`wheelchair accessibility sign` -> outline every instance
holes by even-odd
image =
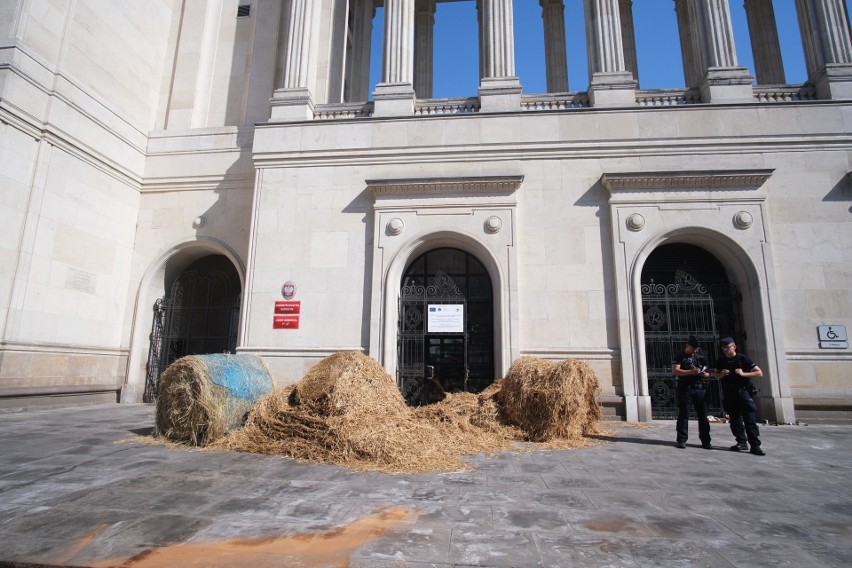
[[[848,349],[848,339],[845,325],[820,325],[818,329],[820,348],[839,349]]]

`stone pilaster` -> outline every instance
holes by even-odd
[[[608,106],[629,106],[636,105],[636,83],[631,72],[626,69],[622,39],[619,0],[584,0],[586,35],[590,82],[588,91],[590,104],[597,107]]]
[[[417,0],[415,7],[415,37],[414,60],[414,88],[417,98],[433,98],[433,63],[434,41],[434,16],[436,8],[436,0]]]
[[[521,87],[519,79],[515,75],[513,17],[512,0],[479,0],[478,7],[479,12],[481,53],[480,68],[482,73],[479,90],[480,108],[481,112],[515,111],[520,109]]]
[[[413,85],[414,65],[414,24],[415,0],[385,0],[382,82],[377,85],[374,94],[374,116],[396,116],[413,115],[415,94]]]
[[[805,61],[810,83],[814,84],[819,99],[845,99],[852,98],[852,46],[848,16],[842,0],[796,0],[796,6],[805,54]]]
[[[747,17],[750,38],[755,67],[755,73],[758,84],[772,84],[777,85],[786,83],[772,0],[745,0],[744,5]]]
[[[540,0],[544,30],[546,69],[547,93],[568,92],[569,88],[568,77],[566,41],[564,15],[564,0]]]
[[[211,87],[213,80],[216,51],[218,40],[218,32],[222,15],[222,0],[211,0],[207,3],[198,60],[196,85],[190,128],[199,128],[208,126],[211,92]]]
[[[291,0],[287,22],[287,40],[283,66],[283,87],[274,91],[271,106],[271,120],[311,120],[313,116],[314,103],[310,89],[312,79],[315,72],[315,59],[313,35],[318,27],[319,12],[315,0]]]

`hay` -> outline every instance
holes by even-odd
[[[242,429],[233,431],[211,444],[210,448],[287,456],[300,460],[338,465],[361,471],[374,470],[388,473],[469,470],[463,456],[481,453],[489,455],[508,449],[518,449],[517,442],[534,439],[546,440],[551,448],[577,447],[594,443],[576,437],[564,438],[577,432],[594,432],[592,422],[601,415],[595,397],[598,381],[589,368],[580,362],[559,366],[555,376],[577,375],[573,382],[563,380],[554,384],[554,388],[582,388],[580,395],[554,393],[536,398],[543,403],[573,401],[570,414],[584,422],[580,428],[548,428],[549,438],[527,430],[528,424],[507,419],[504,399],[514,401],[514,395],[503,396],[506,386],[524,392],[541,391],[540,380],[532,387],[521,385],[530,377],[518,372],[507,384],[507,378],[492,385],[479,394],[463,393],[448,394],[441,402],[418,408],[407,406],[396,384],[378,362],[359,352],[344,352],[329,356],[310,369],[302,380],[264,396],[252,408]],[[578,407],[585,403],[595,407],[584,412]]]
[[[530,442],[550,442],[556,440],[577,440],[586,435],[598,432],[596,424],[601,417],[601,410],[598,401],[600,386],[596,375],[585,362],[572,359],[557,362],[530,357],[520,357],[511,367],[505,378],[499,381],[500,391],[496,394],[502,413],[509,422],[525,431]]]
[[[394,381],[378,362],[362,353],[353,351],[333,354],[314,365],[296,386],[294,394],[296,404],[312,410],[314,413],[326,416],[336,416],[360,414],[376,415],[405,413],[407,408],[405,401]]]
[[[176,442],[198,446],[205,446],[243,424],[247,412],[260,396],[271,391],[274,385],[268,371],[258,358],[248,355],[191,355],[176,360],[161,375],[155,414],[155,435]]]
[[[296,459],[340,465],[356,470],[375,470],[388,472],[441,471],[466,469],[461,450],[454,440],[447,437],[446,430],[419,418],[406,404],[396,384],[378,362],[359,352],[342,352],[330,356],[313,367],[298,384],[283,388],[260,399],[251,410],[243,429],[230,433],[212,448],[289,456]]]

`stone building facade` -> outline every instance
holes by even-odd
[[[694,332],[712,359],[720,337],[731,334],[764,371],[759,396],[761,420],[850,419],[852,362],[845,333],[852,322],[852,231],[850,173],[852,139],[852,45],[846,6],[842,0],[795,0],[808,78],[804,84],[785,84],[771,0],[745,0],[756,69],[738,65],[728,0],[674,0],[687,88],[646,91],[639,88],[630,0],[583,0],[590,84],[586,92],[569,91],[562,0],[541,0],[548,93],[526,93],[515,72],[512,0],[477,0],[480,84],[475,97],[432,99],[434,0],[155,0],[120,2],[89,0],[1,0],[0,5],[0,219],[0,408],[34,407],[52,404],[151,400],[162,368],[183,354],[231,351],[260,355],[279,384],[297,381],[313,363],[339,350],[360,350],[380,361],[414,403],[428,372],[447,390],[481,390],[521,356],[584,359],[600,377],[605,411],[635,422],[668,417],[671,410],[670,356]],[[381,81],[370,93],[371,36],[376,8],[384,13]]]

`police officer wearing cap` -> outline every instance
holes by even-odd
[[[731,431],[737,443],[729,449],[735,451],[748,451],[755,455],[764,456],[765,452],[761,449],[761,443],[756,418],[757,408],[752,396],[757,392],[750,379],[762,377],[762,371],[751,358],[737,352],[737,347],[732,337],[726,337],[719,340],[723,355],[716,360],[714,375],[721,383],[725,409],[729,415]]]
[[[685,448],[688,437],[689,406],[691,402],[697,416],[699,433],[702,448],[711,449],[710,425],[708,420],[705,402],[706,389],[705,380],[710,376],[707,370],[706,360],[700,355],[699,342],[695,336],[690,336],[685,347],[674,359],[672,363],[672,372],[677,377],[676,400],[677,404],[676,441],[676,448]]]

